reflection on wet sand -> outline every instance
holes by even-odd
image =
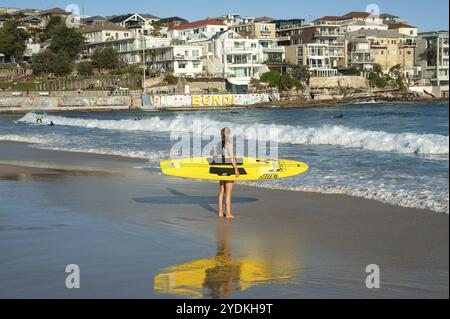
[[[243,291],[257,285],[281,282],[289,282],[290,276],[287,270],[284,274],[282,269],[277,269],[276,274],[271,266],[266,260],[252,257],[238,260],[233,258],[231,253],[230,238],[230,229],[233,222],[225,219],[220,219],[217,226],[217,253],[214,257],[191,261],[184,264],[173,266],[163,269],[161,273],[154,277],[154,289],[157,294],[170,294],[188,298],[204,298],[225,299],[230,297],[231,293],[239,291]]]

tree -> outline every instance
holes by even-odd
[[[7,20],[4,24],[0,31],[0,50],[5,56],[10,57],[13,62],[15,62],[16,58],[23,55],[26,48],[25,42],[29,36],[22,26],[20,21],[16,20]]]
[[[44,40],[51,39],[55,34],[56,30],[60,28],[65,26],[63,18],[59,16],[53,16],[55,17],[51,17],[46,26],[43,32],[44,36]]]
[[[98,68],[98,69],[100,73],[102,69],[106,69],[110,70],[117,69],[120,67],[120,59],[118,53],[112,48],[107,47],[109,48],[97,48],[92,55],[91,59],[94,65]]]
[[[79,62],[77,65],[77,73],[80,75],[85,76],[89,76],[93,74],[93,66],[91,62]]]
[[[271,87],[278,87],[281,79],[281,75],[279,72],[275,71],[271,71],[261,75],[260,80],[262,82],[266,83]]]
[[[151,35],[154,37],[160,37],[161,35],[161,33],[162,25],[160,21],[153,21],[151,24],[152,28]]]
[[[382,72],[382,66],[379,64],[375,63],[374,65],[373,63],[373,72],[379,74],[383,73]]]
[[[39,75],[48,74],[52,73],[58,76],[63,76],[67,75],[71,73],[73,69],[73,64],[72,59],[66,51],[62,51],[55,53],[48,49],[35,55],[32,60],[32,69],[34,74]]]
[[[402,67],[400,64],[397,64],[390,69],[390,73],[394,78],[393,77],[394,86],[395,86],[401,90],[402,90],[406,89],[405,80]]]
[[[52,66],[56,59],[56,54],[49,50],[45,50],[33,56],[32,61],[32,67],[33,73],[37,75],[46,74],[52,73]]]
[[[85,45],[85,39],[83,35],[75,29],[63,25],[55,28],[53,32],[53,37],[49,48],[52,52],[56,53],[61,51],[65,51],[72,59],[82,52]]]
[[[361,72],[359,68],[355,66],[352,66],[352,67],[348,69],[348,74],[350,75],[357,76],[361,75]]]
[[[308,67],[303,65],[289,65],[287,69],[288,74],[292,77],[298,81],[308,83],[310,78],[310,73]]]
[[[374,72],[371,72],[369,76],[369,80],[370,84],[374,87],[381,88],[385,88],[388,84],[388,79],[382,74]]]
[[[420,55],[420,58],[426,60],[428,66],[436,66],[437,60],[437,50],[436,46],[432,46],[428,48]]]
[[[288,74],[287,73],[281,74],[279,72],[275,71],[271,71],[263,74],[260,79],[260,81],[266,83],[271,87],[275,87],[279,89],[281,91],[285,91],[290,90],[295,87],[300,87],[300,81],[299,81]]]
[[[57,76],[63,76],[67,75],[71,73],[73,69],[73,63],[72,59],[66,51],[62,50],[56,54],[56,58],[53,64],[51,69],[53,73]]]

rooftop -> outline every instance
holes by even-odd
[[[188,23],[188,20],[175,16],[173,17],[169,17],[160,19],[159,21],[162,23],[167,23],[176,21],[180,21],[186,23]]]
[[[411,37],[394,31],[388,30],[374,30],[362,29],[360,30],[348,33],[348,36],[350,39],[355,38],[371,37],[386,38],[413,38]]]
[[[354,12],[350,12],[343,16],[339,18],[340,20],[355,19],[365,19],[369,17],[370,15],[370,13],[366,12],[362,12],[352,11]]]
[[[394,15],[386,13],[384,13],[379,16],[382,18],[399,18],[399,16]]]
[[[414,26],[412,26],[405,23],[396,23],[394,24],[390,24],[388,28],[389,28],[389,30],[393,29],[406,28],[417,28]]]
[[[326,21],[333,22],[337,21],[342,17],[336,16],[326,16],[313,20],[313,22]]]
[[[114,23],[120,23],[124,22],[130,18],[136,15],[140,16],[142,19],[146,19],[139,14],[135,13],[129,13],[127,14],[119,15],[111,17],[108,21]]]
[[[183,30],[197,28],[202,26],[213,25],[222,26],[226,26],[225,24],[221,22],[216,19],[208,19],[210,18],[202,20],[186,23],[176,26],[171,27],[171,30]]]
[[[44,10],[39,12],[38,15],[44,15],[55,14],[66,15],[70,15],[71,13],[72,12],[68,12],[60,8],[56,7],[55,8],[47,9],[49,10]]]

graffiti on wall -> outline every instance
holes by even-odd
[[[144,99],[144,107],[164,108],[189,107],[215,107],[238,106],[252,105],[256,104],[269,102],[270,98],[268,94],[216,94],[214,95],[152,95]]]

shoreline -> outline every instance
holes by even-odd
[[[0,211],[0,249],[5,253],[0,256],[0,297],[29,298],[89,298],[321,298],[448,298],[449,215],[430,214],[422,210],[398,207],[371,200],[347,196],[265,189],[237,184],[234,196],[234,210],[239,219],[228,222],[217,218],[216,189],[211,183],[176,179],[135,169],[136,161],[121,157],[35,149],[16,142],[0,144],[0,201],[4,209]],[[62,270],[69,262],[80,265],[82,274],[82,289],[70,291],[64,287],[65,274]],[[234,279],[239,285],[226,288],[221,278],[227,275],[227,267],[214,266],[224,250],[228,262],[242,268],[242,276]],[[365,266],[374,263],[381,267],[382,288],[370,290],[365,287]],[[25,163],[30,156],[40,168],[20,167],[21,161],[4,165],[4,157],[21,158]],[[218,275],[205,278],[202,274],[214,270]],[[222,287],[223,295],[216,295],[215,287]],[[186,273],[192,280],[184,281]],[[193,272],[185,273],[187,266]]]
[[[22,150],[20,151],[22,156],[19,162],[11,158],[5,160],[5,155],[0,155],[0,165],[15,167],[16,170],[22,168],[29,170],[33,169],[66,172],[70,171],[79,172],[95,172],[107,174],[115,174],[117,169],[114,163],[122,163],[120,169],[124,170],[124,174],[139,175],[142,171],[134,167],[136,165],[141,165],[147,163],[147,159],[119,155],[77,151],[63,150],[55,150],[43,148],[34,148],[30,146],[41,144],[19,141],[10,141],[0,140],[0,148],[14,147]],[[423,213],[449,215],[447,212],[421,208],[396,205],[388,202],[345,193],[346,192],[333,192],[298,190],[287,187],[286,188],[278,187],[272,188],[254,185],[245,183],[237,183],[238,186],[266,190],[271,189],[283,192],[309,194],[318,194],[326,196],[342,196],[354,199],[360,199],[388,205],[392,207],[422,211]],[[182,181],[191,182],[197,182],[211,184],[211,182],[186,179]],[[29,147],[29,153],[24,155],[23,146]],[[153,176],[162,176],[149,172],[144,172]],[[38,162],[42,158],[46,158],[45,162]],[[89,162],[91,166],[86,166],[85,162]],[[80,161],[73,161],[74,158],[82,160]],[[58,160],[49,160],[51,157]],[[75,163],[84,163],[80,166]],[[133,166],[129,167],[130,163]]]

